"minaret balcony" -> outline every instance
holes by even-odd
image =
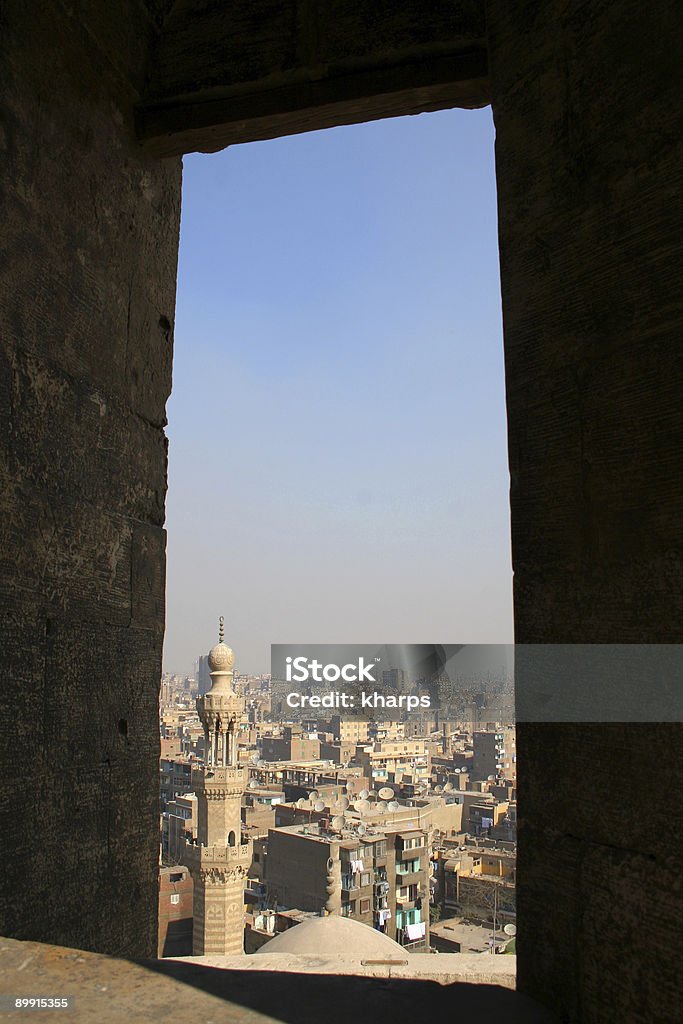
[[[207,789],[215,786],[228,785],[246,788],[247,768],[234,766],[206,766],[192,770],[192,785]]]
[[[189,869],[210,867],[214,865],[245,864],[250,864],[253,850],[253,844],[250,842],[233,846],[203,846],[187,843],[184,850],[184,861]]]

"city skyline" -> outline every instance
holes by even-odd
[[[507,710],[497,704],[497,689],[483,681],[447,714],[423,704],[417,713],[381,714],[360,719],[318,701],[299,721],[274,680],[244,676],[236,687],[234,650],[226,643],[221,619],[218,641],[205,657],[205,670],[198,678],[163,677],[160,698],[160,867],[158,956],[331,952],[352,947],[356,956],[382,957],[431,952],[514,953],[516,846],[516,733]],[[403,663],[382,672],[383,685],[400,697],[417,692],[410,676],[436,658],[457,661],[464,649],[419,650],[385,650],[386,662]],[[480,665],[483,651],[465,658]],[[355,665],[344,664],[347,677]]]

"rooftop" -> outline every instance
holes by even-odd
[[[24,996],[56,993],[74,998],[74,1007],[68,1011],[69,1024],[120,1024],[157,1024],[172,1011],[174,1019],[229,1024],[338,1024],[360,1019],[381,1022],[404,1019],[452,1019],[456,1011],[459,1019],[504,1020],[506,1024],[552,1024],[552,1019],[526,997],[514,991],[516,957],[454,954],[404,954],[383,958],[397,963],[377,963],[375,957],[280,954],[132,962],[79,950],[0,938],[0,993]],[[8,1012],[6,1019],[24,1019],[24,1011]]]

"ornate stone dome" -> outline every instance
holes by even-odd
[[[208,665],[211,672],[229,671],[233,669],[235,658],[234,653],[231,648],[221,641],[210,650],[208,657]]]

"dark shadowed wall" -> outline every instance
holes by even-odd
[[[533,3],[487,3],[490,72],[495,122],[508,413],[516,640],[522,643],[680,643],[683,639],[683,400],[681,272],[683,157],[681,117],[683,30],[680,7],[670,1],[650,8],[635,0]],[[677,725],[556,725],[519,726],[519,986],[556,1008],[564,1020],[587,1022],[675,1020],[682,1004],[681,971],[670,946],[683,918],[681,835],[683,831],[683,730]]]
[[[27,3],[9,0],[2,13],[2,221],[0,273],[0,585],[2,712],[3,891],[1,933],[109,952],[155,955],[158,840],[158,692],[164,617],[164,504],[166,481],[165,401],[169,395],[180,196],[180,161],[150,159],[134,143],[132,108],[144,79],[146,52],[155,27],[155,3]]]

